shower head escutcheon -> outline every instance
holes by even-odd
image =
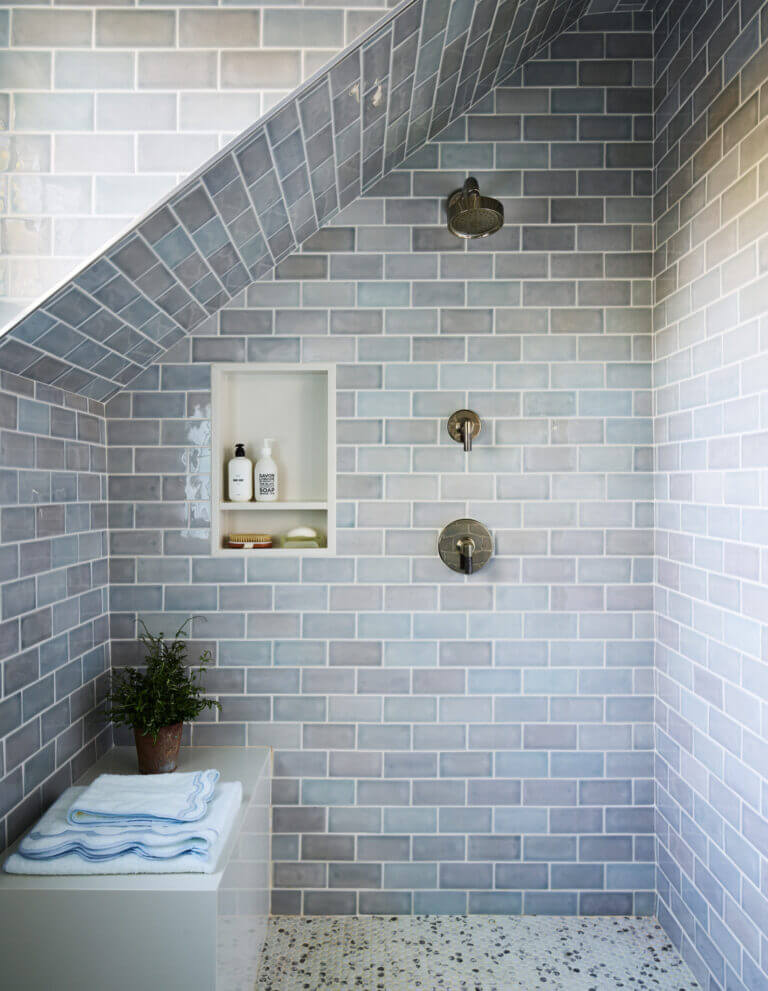
[[[480,195],[477,180],[471,176],[466,179],[463,187],[449,197],[447,210],[448,214],[448,230],[459,238],[470,239],[485,237],[494,234],[502,227],[504,219],[503,206],[498,200]]]

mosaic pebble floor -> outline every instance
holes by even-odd
[[[510,991],[539,988],[549,991],[646,991],[693,991],[701,988],[658,924],[653,918],[615,917],[546,917],[432,916],[294,917],[280,916],[270,919],[256,986],[258,991],[408,991]]]

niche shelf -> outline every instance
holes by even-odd
[[[279,501],[275,503],[260,503],[254,502],[250,503],[222,502],[220,506],[221,511],[246,510],[260,511],[315,510],[327,510],[329,504],[324,501],[298,502],[287,502]]]
[[[293,555],[326,556],[335,553],[335,365],[322,364],[250,363],[217,363],[212,365],[212,554],[219,556],[278,556]],[[279,468],[279,499],[275,502],[232,502],[227,500],[227,465],[237,443],[245,443],[247,456],[256,464],[264,437],[275,438],[272,456]],[[226,547],[229,533],[262,532],[271,534],[274,547],[267,549],[239,549]],[[321,548],[284,547],[283,541],[288,531],[301,525],[315,528],[325,543]]]

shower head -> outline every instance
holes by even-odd
[[[502,227],[504,217],[502,204],[494,198],[480,196],[477,180],[469,176],[464,184],[463,188],[453,193],[448,199],[448,230],[456,236],[467,239],[485,237],[495,233]]]

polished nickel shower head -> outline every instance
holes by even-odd
[[[477,180],[473,177],[468,177],[464,184],[463,188],[453,193],[448,199],[448,230],[456,236],[467,239],[485,237],[495,233],[502,227],[504,218],[502,204],[494,198],[480,196]]]

